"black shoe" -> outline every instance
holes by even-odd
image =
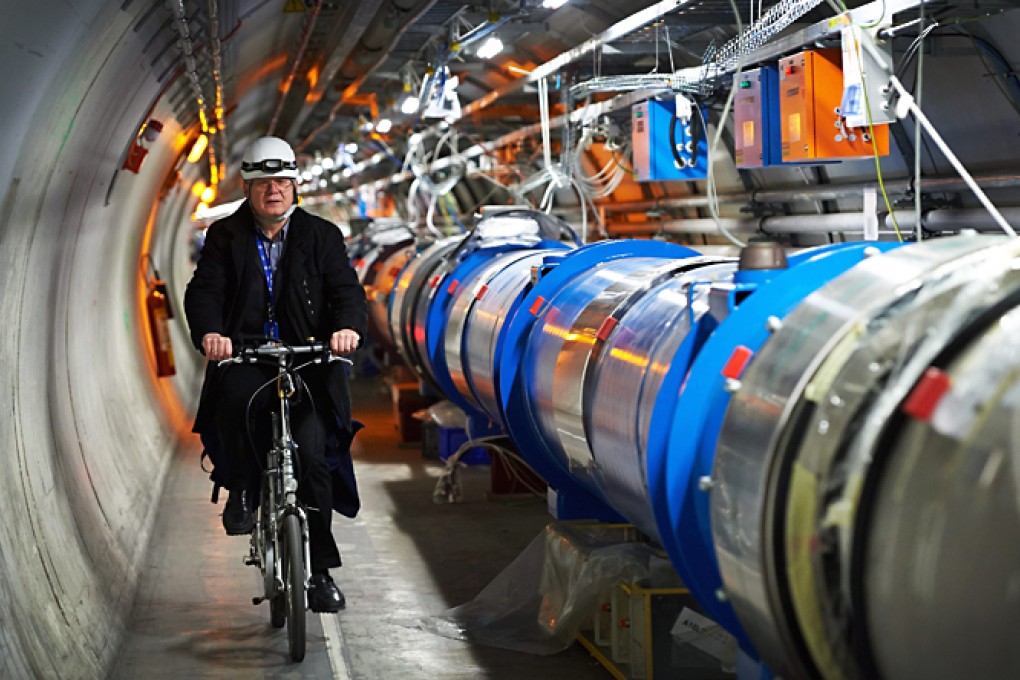
[[[247,491],[232,491],[227,499],[222,518],[223,525],[228,535],[243,535],[252,533],[255,522],[253,514],[251,510]]]
[[[308,596],[309,606],[313,612],[322,613],[336,613],[345,608],[345,597],[327,573],[313,573],[310,580]]]

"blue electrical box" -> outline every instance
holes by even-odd
[[[632,109],[632,154],[637,181],[686,181],[707,178],[707,140],[697,107],[690,122],[674,120],[675,100],[666,101],[650,100],[634,105]],[[675,126],[674,139],[680,163],[671,150],[670,126]]]
[[[734,140],[736,168],[758,168],[782,164],[782,151],[780,106],[778,94],[778,69],[774,66],[765,66],[740,73],[734,78]]]

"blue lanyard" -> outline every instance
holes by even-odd
[[[264,276],[267,284],[268,294],[268,320],[264,327],[265,335],[279,340],[279,328],[275,316],[275,309],[273,279],[273,273],[269,249],[272,245],[268,245],[264,239],[257,237],[257,243]]]
[[[272,247],[263,239],[258,236],[257,242],[264,275],[267,283],[270,305],[274,304],[273,295],[273,273],[269,249]]]

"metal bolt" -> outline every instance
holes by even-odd
[[[703,476],[699,478],[699,490],[703,492],[708,492],[714,487],[715,483],[713,479],[709,476]]]
[[[741,389],[742,385],[740,381],[736,379],[731,378],[727,378],[724,385],[724,390],[729,393],[736,393]]]
[[[769,316],[766,321],[766,328],[770,333],[774,333],[780,330],[783,325],[783,321],[779,318],[775,316]]]
[[[826,420],[821,420],[818,425],[818,430],[819,434],[824,435],[829,431],[829,422]]]
[[[724,602],[728,601],[728,597],[726,593],[723,588],[720,588],[715,591],[715,595],[718,601]]]
[[[830,398],[830,404],[835,407],[839,407],[843,405],[843,400],[839,396],[834,394]]]

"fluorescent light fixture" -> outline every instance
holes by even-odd
[[[408,115],[416,113],[420,106],[420,98],[413,96],[408,96],[403,101],[400,108],[401,112]]]
[[[504,46],[501,40],[495,36],[491,36],[477,49],[476,53],[479,58],[486,59],[490,59],[502,51]]]
[[[323,167],[318,164],[313,164],[310,169],[312,175],[316,177],[320,176],[323,172]]]
[[[331,170],[334,166],[334,161],[332,157],[326,157],[321,160],[321,165],[324,170]]]
[[[345,151],[349,154],[353,154],[357,152],[359,148],[357,143],[352,142],[345,145]]]
[[[301,178],[306,182],[307,182],[311,181],[313,177],[312,173],[306,170],[301,172]]]
[[[392,121],[387,118],[383,118],[378,121],[376,125],[376,131],[381,134],[386,134],[391,130],[392,126]]]
[[[552,9],[556,9],[560,7],[565,4],[568,0],[543,0],[542,5],[543,8]]]

